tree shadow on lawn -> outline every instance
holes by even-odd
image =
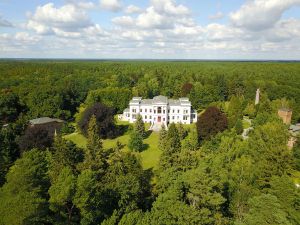
[[[116,125],[115,130],[116,128],[116,134],[114,138],[124,135],[127,131],[128,133],[129,127],[129,125]]]
[[[144,139],[150,138],[148,137],[152,134],[152,130],[149,130],[145,132],[145,136]]]
[[[147,144],[143,143],[143,147],[142,148],[139,152],[142,152],[148,149],[149,148],[149,144]]]

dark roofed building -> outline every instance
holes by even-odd
[[[50,134],[54,135],[55,133],[60,131],[65,122],[65,121],[59,119],[55,119],[48,117],[43,117],[39,118],[33,119],[29,121],[29,126],[32,127],[41,127],[47,130]]]
[[[39,118],[33,119],[29,121],[31,125],[39,125],[43,124],[56,123],[64,123],[64,121],[59,119],[55,119],[47,117],[43,117]]]

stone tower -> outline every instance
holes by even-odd
[[[292,110],[287,108],[282,108],[278,110],[278,116],[282,119],[285,124],[289,125],[291,124],[292,114]]]
[[[255,105],[259,104],[260,98],[260,89],[257,89],[256,93],[255,104]]]

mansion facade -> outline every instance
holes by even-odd
[[[122,119],[130,122],[131,123],[135,123],[138,114],[142,116],[144,122],[152,124],[165,124],[166,126],[170,123],[176,123],[189,124],[197,122],[197,112],[192,109],[192,105],[188,98],[180,98],[177,100],[169,99],[164,96],[157,96],[152,99],[143,99],[140,97],[133,97],[129,104],[129,108],[125,109],[122,116]]]

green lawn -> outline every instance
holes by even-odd
[[[159,137],[158,133],[153,132],[144,140],[144,144],[146,144],[147,148],[142,152],[136,154],[140,155],[142,163],[144,169],[147,169],[152,168],[157,169],[159,160],[161,153],[157,146],[158,146],[158,141]],[[122,150],[127,151],[129,151],[127,144],[129,140],[129,135],[130,134],[126,133],[124,135],[114,139],[109,139],[103,140],[103,147],[106,148],[112,148],[116,146],[116,142],[118,141],[125,145],[124,149]],[[84,148],[86,147],[86,138],[82,135],[76,132],[71,134],[64,136],[65,139],[72,141],[78,146]],[[126,122],[118,122],[119,125],[126,125]],[[150,127],[147,123],[146,126],[145,124],[146,130]]]
[[[64,138],[73,142],[79,147],[84,148],[86,147],[86,142],[87,144],[86,138],[82,135],[76,132],[73,133],[68,135],[63,136],[65,137]]]

